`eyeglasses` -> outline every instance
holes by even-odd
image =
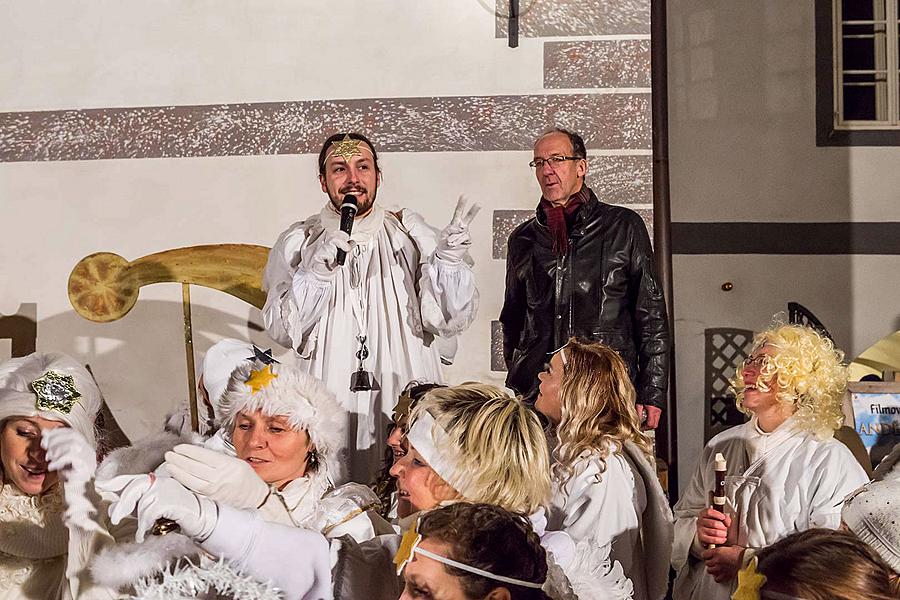
[[[743,362],[743,368],[751,367],[762,368],[766,363],[768,356],[764,354],[759,354],[748,356]]]
[[[559,156],[555,155],[547,158],[536,158],[529,163],[530,167],[538,169],[543,168],[544,164],[549,164],[553,168],[561,163],[565,161],[572,161],[583,160],[583,157],[571,156]]]

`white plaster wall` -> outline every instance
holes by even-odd
[[[210,243],[248,243],[270,245],[286,226],[318,210],[325,199],[317,183],[314,155],[0,164],[0,190],[4,233],[0,238],[0,256],[7,257],[0,278],[0,314],[13,314],[21,301],[38,303],[38,349],[72,352],[91,364],[117,417],[128,435],[140,435],[157,424],[165,412],[187,396],[182,332],[181,293],[177,283],[143,287],[136,308],[119,322],[94,324],[73,313],[65,291],[69,271],[80,258],[95,251],[112,251],[130,260],[164,249]],[[490,320],[499,315],[505,262],[491,259],[491,207],[528,208],[540,193],[527,166],[528,152],[494,152],[490,153],[387,153],[383,157],[384,182],[377,199],[386,206],[409,206],[422,213],[429,222],[442,226],[449,220],[460,192],[484,207],[473,226],[476,275],[481,294],[480,318],[461,338],[458,362],[445,373],[451,381],[478,379],[502,383],[504,374],[489,372]],[[263,347],[273,346],[262,331],[258,310],[219,292],[193,287],[195,348],[198,361],[210,344],[225,336],[249,337]]]
[[[0,0],[0,111],[303,100],[308,99],[542,93],[542,40],[523,39],[515,52],[494,36],[495,16],[477,0],[448,3],[436,0],[313,2],[262,1],[46,2],[19,2]],[[5,263],[0,276],[0,314],[14,314],[22,301],[38,303],[38,350],[65,350],[90,363],[126,433],[135,438],[158,426],[165,412],[187,397],[179,285],[169,284],[143,288],[137,306],[122,320],[108,324],[92,324],[73,313],[66,296],[67,275],[78,260],[91,252],[112,251],[130,260],[168,248],[225,242],[271,245],[282,229],[319,209],[325,199],[316,180],[314,155],[54,162],[0,163],[0,253]],[[481,307],[478,321],[462,336],[457,364],[446,371],[450,381],[479,379],[502,383],[503,374],[489,372],[490,322],[499,312],[505,263],[491,259],[491,209],[532,207],[541,193],[527,165],[529,152],[385,153],[381,161],[385,180],[378,199],[387,206],[405,206],[418,211],[438,227],[449,221],[458,194],[465,193],[484,207],[473,226]],[[265,348],[272,345],[261,330],[258,311],[222,293],[194,287],[193,292],[195,348],[198,362],[210,344],[225,336],[248,337]],[[0,339],[0,358],[9,357],[9,341]]]
[[[814,3],[785,0],[710,3],[702,0],[672,0],[668,3],[669,25],[671,199],[673,222],[805,222],[900,221],[900,148],[820,148],[815,145],[815,56]],[[680,477],[682,487],[691,477],[702,442],[703,391],[703,329],[711,327],[761,328],[792,300],[812,309],[851,358],[882,337],[900,328],[900,256],[867,256],[681,255],[674,258],[674,277]],[[726,293],[719,288],[724,281],[734,281],[734,290]]]
[[[136,106],[412,96],[542,93],[542,40],[522,38],[515,53],[494,36],[493,0],[352,0],[317,2],[306,0],[183,0],[62,2],[3,0],[0,34],[0,81],[16,82],[0,92],[1,111]]]

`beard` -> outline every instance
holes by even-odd
[[[363,186],[345,186],[336,191],[329,190],[329,198],[336,211],[339,212],[345,195],[350,194],[354,195],[358,199],[356,219],[368,214],[374,204],[377,193],[377,186],[371,190]]]

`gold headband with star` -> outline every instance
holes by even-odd
[[[339,157],[348,162],[355,156],[361,155],[361,144],[364,144],[363,140],[351,139],[347,133],[341,141],[336,141],[332,143],[332,149],[329,153],[326,158],[335,158]],[[368,149],[364,147],[362,149]]]

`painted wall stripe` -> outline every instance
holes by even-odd
[[[544,87],[548,89],[591,88],[649,88],[651,84],[650,77],[650,40],[626,40],[624,41],[583,41],[545,42],[544,47]]]
[[[672,227],[673,254],[777,254],[832,255],[862,254],[873,255],[900,255],[900,222],[842,222],[820,223],[752,223],[719,222],[701,223],[673,222]]]
[[[0,162],[285,154],[314,153],[329,134],[346,129],[367,132],[380,151],[403,152],[530,150],[535,137],[554,123],[584,132],[589,149],[649,149],[651,140],[649,96],[642,94],[552,94],[546,95],[393,98],[267,103],[97,109],[0,113]]]
[[[585,2],[581,0],[520,0],[519,5],[518,38],[587,35],[640,34],[650,34],[650,0],[621,0],[598,2]],[[509,0],[496,0],[496,38],[506,38],[508,21],[504,15],[508,14]]]

